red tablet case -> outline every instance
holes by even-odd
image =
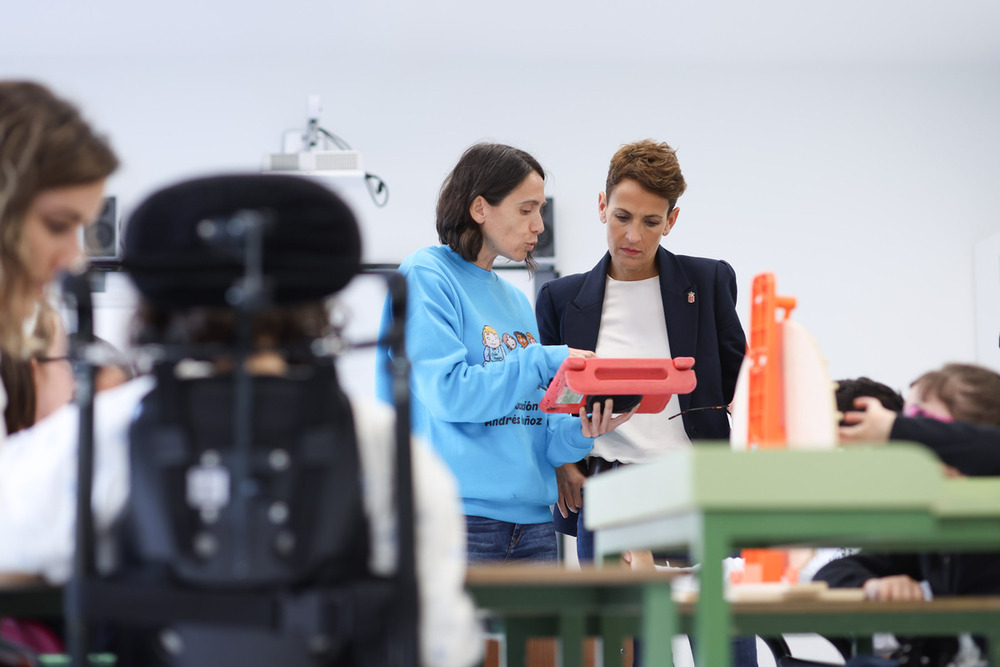
[[[693,369],[695,361],[693,357],[628,359],[618,358],[588,358],[570,357],[563,362],[539,404],[543,412],[578,413],[588,396],[642,395],[642,399],[638,407],[638,413],[658,413],[664,409],[672,395],[690,393],[696,386],[696,377]]]

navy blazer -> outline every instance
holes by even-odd
[[[681,411],[691,408],[729,405],[732,401],[738,374],[746,351],[746,337],[736,311],[737,286],[735,272],[726,261],[676,255],[660,246],[656,258],[671,356],[694,356],[697,387],[691,394],[678,395]],[[536,314],[541,344],[565,344],[573,348],[595,350],[601,321],[610,255],[606,254],[590,272],[555,279],[543,285],[536,299]],[[704,410],[685,414],[681,417],[690,439],[728,439],[730,430],[728,418],[724,410]]]

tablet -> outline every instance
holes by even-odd
[[[693,357],[628,359],[620,358],[588,358],[570,357],[563,362],[539,404],[543,411],[553,413],[576,413],[585,405],[590,413],[594,402],[609,398],[614,399],[614,412],[626,412],[638,402],[638,413],[658,413],[664,409],[672,395],[690,393],[696,386]]]

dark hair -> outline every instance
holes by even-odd
[[[34,425],[36,416],[37,398],[37,388],[31,360],[47,356],[57,335],[65,335],[58,323],[59,313],[46,301],[42,301],[36,316],[34,328],[27,340],[22,352],[30,352],[30,357],[5,351],[0,352],[0,379],[7,394],[7,405],[4,412],[4,416],[8,435]]]
[[[138,306],[133,324],[133,336],[138,345],[157,343],[189,345],[230,344],[236,342],[238,314],[236,310],[216,307],[194,307],[187,309],[163,309],[143,299]],[[320,300],[296,305],[274,306],[252,314],[251,337],[259,348],[268,348],[304,344],[327,335],[333,330],[326,304]]]
[[[879,400],[884,407],[895,412],[900,412],[903,408],[904,400],[900,393],[884,384],[863,376],[855,379],[844,379],[836,381],[836,389],[835,393],[838,410],[842,413],[855,410],[854,399],[861,397],[873,397]],[[840,425],[848,425],[843,420]]]
[[[665,143],[658,143],[650,139],[647,139],[621,146],[612,158],[606,180],[605,195],[610,198],[613,190],[622,180],[629,179],[635,180],[642,188],[668,200],[671,211],[687,187],[677,159],[675,150]]]
[[[11,434],[34,425],[35,420],[36,406],[36,394],[31,364],[29,360],[4,351],[0,356],[0,378],[6,391],[8,400],[4,413],[7,433]]]
[[[57,97],[43,85],[24,81],[0,81],[0,341],[7,350],[18,351],[23,343],[21,322],[10,316],[10,309],[24,288],[27,272],[22,241],[24,218],[37,196],[47,189],[92,184],[107,178],[118,166],[118,160],[105,139],[95,134],[73,105]]]
[[[476,197],[481,196],[492,206],[496,206],[533,172],[545,179],[545,173],[538,161],[525,151],[502,144],[480,143],[468,148],[445,180],[440,191],[436,211],[436,227],[440,242],[448,246],[468,262],[475,262],[482,248],[483,240],[481,228],[471,216],[470,208]],[[534,263],[529,253],[526,264],[533,268]]]
[[[1000,374],[981,366],[971,364],[949,363],[938,370],[925,373],[911,384],[923,398],[937,398],[946,406],[954,419],[979,424],[1000,425]]]

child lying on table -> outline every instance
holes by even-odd
[[[957,474],[972,476],[997,475],[1000,468],[1000,375],[983,367],[966,364],[947,364],[941,369],[924,374],[912,384],[901,415],[887,410],[874,398],[857,398],[855,404],[866,411],[846,413],[845,419],[850,425],[841,427],[842,441],[912,440],[929,446]],[[1000,553],[930,553],[891,554],[859,553],[832,561],[818,571],[813,579],[827,582],[832,587],[863,587],[871,600],[922,600],[929,596],[1000,595]],[[901,638],[901,646],[884,662],[863,662],[868,656],[852,660],[849,665],[861,664],[968,665],[978,664],[978,647],[966,638]]]

